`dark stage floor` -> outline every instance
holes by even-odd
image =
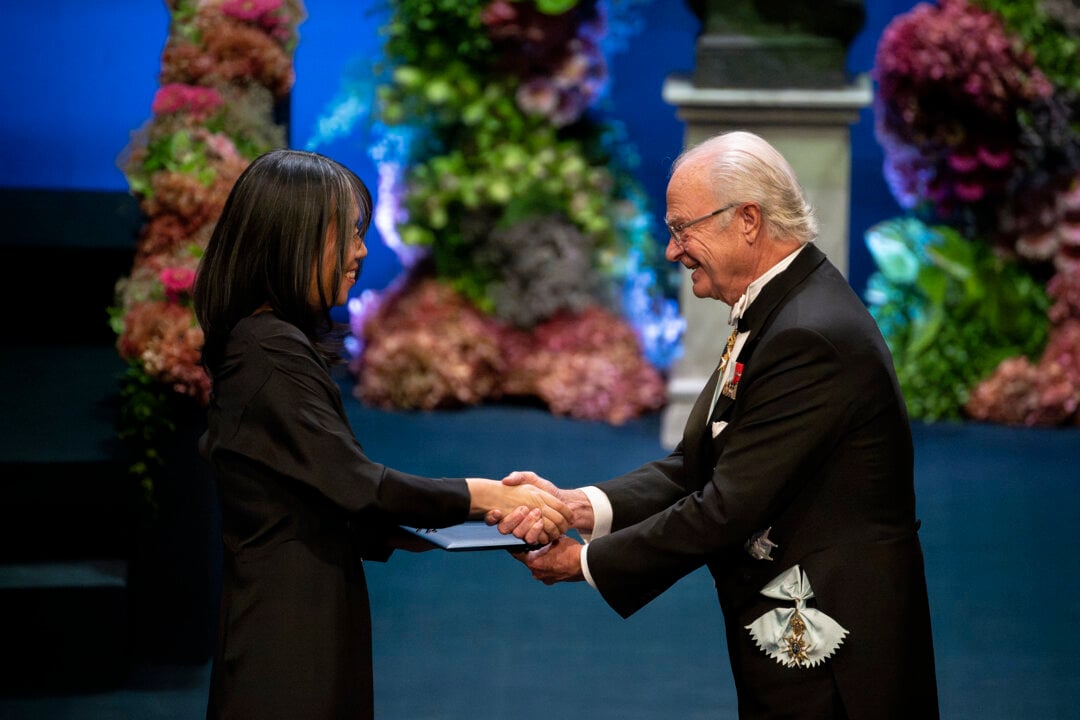
[[[546,720],[555,714],[586,718],[735,718],[735,705],[719,612],[707,572],[694,573],[629,620],[621,620],[585,583],[548,588],[531,580],[526,570],[503,552],[396,554],[388,563],[367,565],[373,606],[378,717],[387,720],[510,718]],[[1076,559],[1080,550],[1080,430],[1036,430],[969,425],[916,425],[917,490],[932,607],[943,718],[991,720],[1074,718],[1080,689],[1069,632],[1080,619],[1080,575]],[[661,455],[658,415],[615,427],[554,417],[539,409],[494,406],[444,413],[385,413],[348,401],[355,429],[371,457],[403,470],[432,475],[484,474],[496,477],[512,469],[534,469],[565,487],[598,481]],[[0,699],[0,717],[7,719],[198,718],[203,712],[208,676],[207,665],[156,666],[137,662],[121,687],[83,694],[9,692]]]

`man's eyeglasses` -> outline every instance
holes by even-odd
[[[686,229],[698,223],[702,222],[741,204],[736,201],[702,216],[690,220],[675,226],[666,223],[671,239],[680,250],[685,250],[684,241],[680,234]]]

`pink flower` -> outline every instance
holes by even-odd
[[[606,17],[602,5],[594,0],[579,3],[565,12],[553,14],[543,12],[531,3],[515,3],[504,0],[493,0],[482,11],[481,20],[500,57],[499,62],[502,73],[519,77],[521,85],[515,95],[520,108],[527,113],[543,115],[557,128],[576,122],[602,92],[607,78],[606,62],[598,42],[606,28]]]
[[[157,301],[149,301],[134,304],[124,317],[124,330],[117,340],[117,350],[122,359],[137,362],[149,376],[169,386],[178,394],[190,396],[205,405],[209,399],[210,381],[201,364],[201,350],[204,340],[203,332],[196,323],[189,309],[173,304]]]
[[[1020,256],[1030,260],[1043,261],[1050,260],[1057,252],[1059,245],[1056,228],[1037,233],[1021,235],[1016,242],[1016,249]]]
[[[484,25],[490,27],[494,27],[512,23],[517,17],[517,13],[512,3],[507,0],[493,0],[481,13],[481,20]]]
[[[263,17],[280,9],[282,0],[228,0],[221,5],[221,12],[242,21],[251,22],[261,21]]]
[[[351,325],[364,344],[363,355],[349,367],[358,376],[354,394],[363,401],[379,407],[426,409],[463,406],[508,396],[538,397],[556,414],[617,424],[662,406],[667,396],[662,375],[644,359],[635,331],[624,319],[595,307],[580,313],[560,313],[527,333],[500,323],[479,311],[443,282],[425,279],[404,283],[371,307],[355,308],[364,321]]]
[[[965,155],[958,153],[948,155],[947,160],[949,167],[959,173],[969,173],[978,168],[979,162],[977,156]]]
[[[956,182],[954,186],[954,192],[959,199],[965,202],[972,203],[982,199],[985,194],[985,189],[981,184],[969,182]]]
[[[1050,335],[1042,356],[1036,364],[1023,357],[1010,358],[1002,362],[993,373],[974,388],[965,407],[967,414],[974,419],[1007,424],[1037,426],[1053,426],[1067,424],[1080,424],[1080,362],[1080,272],[1058,272],[1048,283],[1047,290],[1054,303],[1048,314],[1052,323]]]
[[[1010,35],[1000,15],[967,0],[940,0],[936,3],[921,3],[891,21],[879,40],[873,73],[879,88],[875,109],[875,132],[885,151],[886,179],[901,205],[910,208],[928,200],[941,222],[975,222],[974,232],[992,234],[1000,231],[999,213],[1030,205],[1007,190],[1015,165],[1028,158],[1018,155],[1032,152],[1022,142],[1020,114],[1051,95],[1054,88],[1015,36]]]
[[[207,118],[223,104],[223,99],[216,88],[196,86],[180,83],[170,83],[160,87],[156,93],[152,103],[152,111],[158,115],[186,112],[191,114],[198,120],[203,120]]]
[[[171,302],[179,302],[181,297],[190,294],[195,278],[195,271],[189,268],[179,267],[166,267],[159,273],[159,278],[165,290],[166,296]]]
[[[559,92],[549,78],[535,78],[519,86],[516,92],[516,100],[519,107],[526,113],[547,116],[553,115],[558,107],[559,99]]]
[[[1007,149],[995,152],[984,146],[980,146],[977,151],[979,161],[985,166],[997,170],[1005,169],[1009,165],[1012,158],[1012,153]]]

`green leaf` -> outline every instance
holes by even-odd
[[[571,9],[578,4],[578,0],[535,0],[536,7],[540,12],[551,15],[556,15],[561,14]]]
[[[915,284],[925,297],[931,307],[941,309],[945,305],[949,280],[948,276],[940,267],[932,265],[923,265],[919,270],[917,279]]]
[[[871,228],[865,235],[865,243],[880,271],[889,281],[901,284],[910,284],[916,279],[919,268],[919,260],[898,232],[895,225],[880,224]]]
[[[927,256],[938,266],[958,280],[963,281],[973,274],[976,262],[974,246],[955,231],[950,228],[941,228],[938,236],[940,240],[935,244],[928,245],[925,249]]]
[[[929,313],[918,318],[912,325],[912,331],[906,352],[909,357],[917,356],[928,348],[937,337],[945,321],[945,314],[943,306],[935,306]]]

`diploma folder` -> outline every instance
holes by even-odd
[[[496,549],[502,549],[523,551],[533,548],[523,540],[510,535],[501,534],[495,525],[490,526],[482,521],[469,521],[456,525],[443,528],[419,528],[401,525],[404,530],[438,547],[448,551],[470,551]]]

